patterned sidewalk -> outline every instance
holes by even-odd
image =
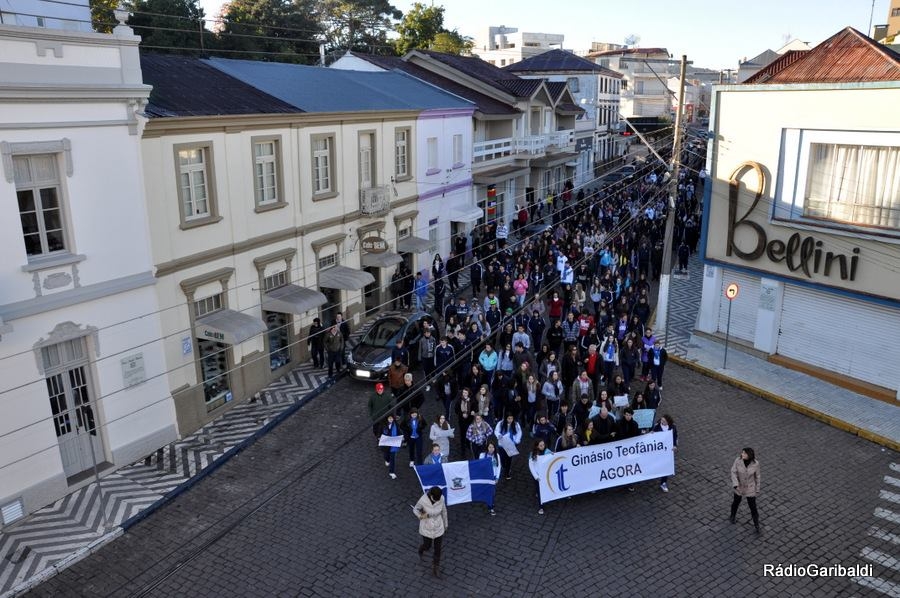
[[[818,378],[777,365],[743,351],[733,343],[729,346],[727,369],[723,367],[725,344],[693,333],[702,292],[703,265],[696,255],[689,261],[689,277],[672,277],[667,348],[673,360],[725,381],[834,426],[896,450],[900,447],[900,410],[897,405],[888,404],[828,383]]]
[[[0,535],[0,597],[13,596],[77,561],[119,535],[126,529],[188,488],[297,409],[306,401],[331,385],[326,372],[314,369],[308,364],[302,364],[264,389],[254,398],[236,406],[221,417],[188,437],[165,446],[143,459],[102,477],[99,484],[91,483],[34,513]]]

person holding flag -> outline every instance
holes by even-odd
[[[499,481],[502,467],[499,455],[497,452],[494,440],[489,440],[484,453],[483,451],[478,458],[483,459],[489,459],[492,467],[493,477],[495,484]],[[491,496],[491,500],[488,504],[488,510],[491,516],[496,515],[494,507],[493,496]]]
[[[432,565],[433,576],[440,578],[440,573],[439,569],[442,550],[442,538],[448,527],[448,512],[441,488],[433,485],[419,500],[414,509],[420,521],[419,526],[419,532],[422,537],[422,543],[418,549],[420,559],[424,558],[424,553],[430,550],[434,546]]]

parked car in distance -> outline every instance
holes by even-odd
[[[600,180],[600,185],[607,185],[619,182],[623,177],[619,171],[616,171],[605,174]]]
[[[391,364],[391,354],[399,339],[403,338],[410,354],[410,369],[418,364],[418,343],[426,325],[436,330],[433,316],[423,312],[415,312],[411,314],[396,312],[389,312],[378,317],[356,346],[349,351],[348,358],[349,373],[354,379],[366,381],[384,379]]]
[[[552,225],[540,221],[540,222],[529,223],[518,232],[520,240],[527,237],[536,241],[541,238],[541,235],[552,228]]]
[[[636,167],[630,164],[621,168],[619,172],[621,173],[623,178],[629,178],[633,177],[636,171]]]

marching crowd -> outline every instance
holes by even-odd
[[[565,188],[562,193],[518,210],[513,226],[519,234],[513,236],[504,222],[477,227],[469,239],[459,234],[445,263],[439,254],[434,257],[428,282],[399,268],[391,286],[396,307],[424,309],[435,315],[436,327],[425,329],[412,351],[398,341],[385,383],[378,382],[368,404],[375,436],[402,436],[410,465],[489,457],[493,461],[496,481],[512,478],[514,455],[525,452],[533,478],[538,455],[633,437],[643,433],[633,415],[636,409],[659,409],[667,354],[649,323],[652,309],[650,285],[660,274],[669,182],[662,171],[651,167],[602,190]],[[699,236],[698,184],[685,168],[677,184],[675,240],[678,251],[695,252]],[[404,446],[381,447],[390,478],[396,478],[396,458]],[[422,413],[427,396],[439,402],[438,415],[429,423]],[[652,427],[656,430],[676,429],[672,417],[663,414]],[[467,267],[470,287],[464,295],[458,275]],[[428,284],[433,285],[433,305],[426,305]],[[422,375],[414,374],[410,367],[420,363]],[[526,228],[530,220],[546,226]],[[660,490],[668,492],[666,480],[661,479]]]

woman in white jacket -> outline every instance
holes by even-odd
[[[414,509],[420,521],[419,532],[423,539],[422,543],[418,549],[419,559],[423,559],[424,553],[434,545],[433,563],[433,573],[435,577],[440,577],[439,568],[442,545],[442,538],[448,527],[448,514],[442,491],[439,487],[433,486],[418,501]]]
[[[537,466],[538,456],[546,454],[553,454],[547,447],[543,439],[536,440],[528,461],[530,473],[534,479],[535,485],[535,491],[539,505],[538,515],[544,515],[544,510],[543,505],[540,499],[539,472]]]
[[[445,415],[441,414],[435,422],[430,426],[429,437],[433,443],[437,444],[440,448],[441,454],[445,456],[449,459],[450,453],[450,443],[449,439],[454,437],[455,431],[450,425]]]

